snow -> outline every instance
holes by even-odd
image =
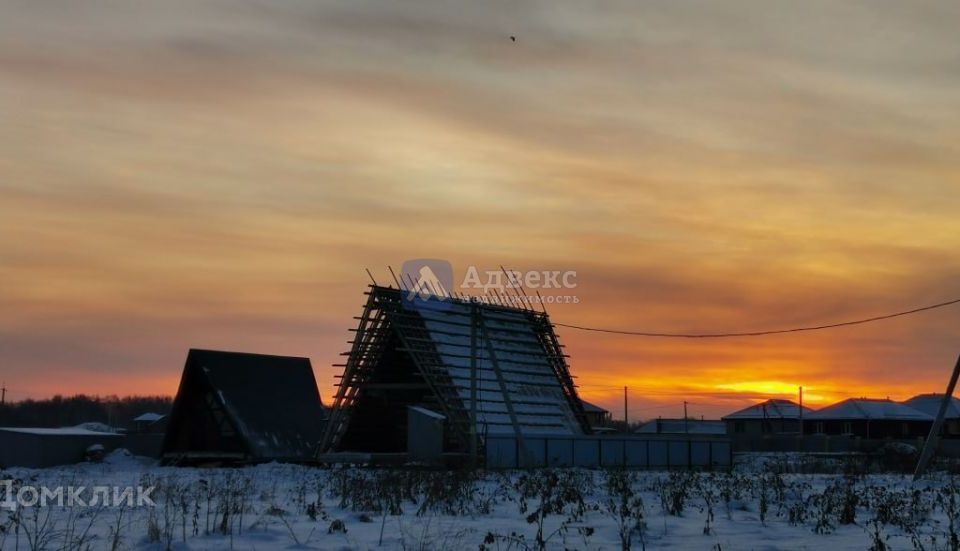
[[[417,412],[425,416],[438,420],[444,420],[447,418],[441,414],[435,412],[421,407],[414,406],[410,406],[409,409]]]
[[[95,436],[114,437],[121,436],[115,433],[90,430],[86,428],[76,427],[50,428],[22,427],[0,427],[0,431],[4,431],[36,435],[59,436]]]
[[[111,526],[123,522],[118,549],[164,549],[168,540],[173,549],[213,550],[348,549],[477,549],[490,538],[487,549],[533,549],[537,526],[526,519],[539,508],[537,495],[518,499],[526,477],[558,477],[557,487],[574,488],[585,504],[581,515],[567,523],[575,507],[544,517],[544,534],[551,534],[545,549],[621,549],[615,518],[606,510],[610,502],[606,472],[580,469],[558,471],[481,473],[475,483],[468,481],[462,500],[451,499],[466,475],[431,471],[394,471],[386,469],[322,469],[297,465],[267,464],[237,469],[203,469],[164,467],[117,449],[100,462],[45,469],[14,469],[0,472],[0,479],[17,479],[33,485],[156,486],[152,495],[157,507],[85,509],[84,522],[93,522],[84,548],[111,549]],[[750,456],[732,473],[638,472],[631,486],[643,500],[643,542],[645,549],[869,549],[876,537],[895,549],[913,548],[914,537],[927,549],[948,549],[950,525],[949,496],[958,493],[954,479],[941,473],[918,483],[900,474],[872,474],[850,477],[838,474],[779,474],[776,465],[800,459],[799,454]],[[26,549],[26,534],[39,517],[53,538],[48,548],[61,549],[77,511],[61,507],[47,509],[38,517],[23,508],[19,545],[12,529],[0,532],[0,550]],[[430,484],[405,484],[396,480],[441,480],[434,488],[448,499],[430,508]],[[846,496],[856,496],[851,523],[838,521]],[[674,515],[667,510],[681,493],[683,504]],[[224,506],[229,503],[238,513],[223,520]],[[12,512],[0,509],[0,525],[8,522]],[[509,543],[513,533],[523,537],[526,545]],[[640,533],[634,536],[633,549],[641,549]],[[392,512],[379,512],[380,505],[397,506]]]
[[[943,398],[943,394],[922,394],[913,397],[903,402],[907,406],[923,412],[931,416],[936,416],[942,403]],[[953,419],[960,418],[960,399],[951,396],[945,415],[945,419]]]
[[[164,418],[166,415],[151,412],[147,412],[133,419],[134,422],[145,422],[149,423],[158,421]]]
[[[800,413],[800,405],[789,400],[777,399],[770,399],[735,412],[723,417],[722,420],[761,419],[767,419],[772,418],[781,419],[799,419]],[[814,411],[804,406],[803,411],[806,416]]]
[[[484,329],[479,336],[479,361],[477,365],[477,417],[478,431],[487,434],[512,434],[515,430],[504,394],[505,390],[518,423],[526,434],[579,434],[580,426],[551,366],[525,311],[497,311],[483,312]],[[422,301],[415,301],[409,305],[418,311],[454,386],[466,409],[470,409],[471,364],[468,353],[471,347],[470,305],[462,302],[445,302],[441,306]],[[494,361],[500,367],[500,375],[494,368]]]
[[[884,420],[927,421],[933,420],[932,416],[903,404],[889,400],[867,399],[849,399],[821,409],[811,413],[805,418],[809,420],[825,419],[836,420],[848,419],[853,420],[867,419],[876,420],[880,419]]]
[[[708,420],[707,421],[692,419],[685,420],[681,419],[654,419],[643,424],[634,432],[644,434],[686,434],[709,435],[726,435],[726,427],[724,423],[720,421]]]
[[[93,421],[95,422],[87,422],[81,423],[72,427],[66,427],[69,428],[74,428],[85,429],[91,431],[105,433],[117,433],[122,431],[103,423]]]

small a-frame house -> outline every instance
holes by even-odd
[[[322,435],[325,416],[310,361],[305,358],[191,349],[188,354],[180,384],[171,412],[162,450],[162,460],[169,464],[189,464],[219,462],[311,461]]]
[[[368,298],[347,357],[321,448],[325,452],[403,453],[406,449],[408,408],[423,408],[445,417],[444,453],[481,453],[487,435],[516,437],[522,450],[524,438],[552,435],[574,436],[588,434],[591,430],[571,376],[561,346],[546,313],[532,308],[498,305],[449,296],[422,299],[404,290],[374,285],[367,292]]]

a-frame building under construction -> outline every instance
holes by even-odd
[[[372,284],[347,359],[321,446],[323,452],[348,451],[378,453],[398,453],[407,450],[407,410],[410,405],[428,409],[444,416],[444,452],[469,454],[481,451],[486,436],[515,436],[521,447],[525,436],[590,434],[590,429],[560,345],[546,312],[524,307],[511,307],[446,296],[427,299],[404,290]]]

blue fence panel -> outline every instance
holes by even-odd
[[[732,456],[731,443],[724,441],[718,441],[712,443],[711,455],[712,461],[714,465],[727,467],[732,465]]]
[[[602,441],[596,438],[591,439],[573,439],[573,464],[577,466],[590,467],[596,467],[600,465],[600,457],[601,453],[600,449]]]
[[[644,468],[648,466],[648,453],[647,442],[643,440],[628,440],[624,440],[625,448],[626,466],[636,468]]]
[[[690,454],[692,465],[698,467],[709,467],[711,463],[711,442],[695,441],[690,441]]]
[[[602,438],[600,440],[601,458],[601,466],[606,467],[616,467],[624,465],[625,457],[625,444],[623,440],[617,440]]]
[[[665,468],[669,467],[668,445],[668,441],[656,441],[652,440],[648,441],[649,459],[648,467],[653,468]]]
[[[689,449],[688,448],[689,445],[687,441],[671,441],[669,444],[669,467],[684,467],[688,465],[689,454],[688,453]]]
[[[547,439],[547,465],[550,467],[565,467],[574,466],[574,440],[572,439]]]
[[[547,439],[543,438],[523,438],[524,446],[522,446],[520,451],[521,455],[521,466],[534,468],[547,466]]]
[[[488,438],[486,441],[486,450],[487,466],[490,468],[517,468],[517,444],[515,438]]]
[[[572,437],[566,436],[525,438],[521,447],[513,436],[488,437],[486,444],[486,463],[488,468],[500,469],[554,467],[619,467],[660,469],[693,467],[697,468],[730,467],[732,460],[730,440],[709,438],[704,439],[665,437],[620,437],[594,436]]]

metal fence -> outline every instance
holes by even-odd
[[[489,436],[486,440],[486,467],[494,469],[552,467],[623,467],[641,469],[671,469],[675,468],[726,469],[732,465],[732,447],[729,439],[722,437],[697,437],[665,435],[635,436],[558,436],[524,437],[522,445],[515,436]]]
[[[922,449],[925,438],[921,437],[910,439],[869,439],[846,435],[833,435],[811,434],[802,436],[773,434],[774,435],[734,435],[732,441],[735,452],[775,452],[828,453],[871,453],[879,451],[892,443],[909,444],[918,450]],[[960,458],[960,439],[940,438],[936,453],[941,457]]]

